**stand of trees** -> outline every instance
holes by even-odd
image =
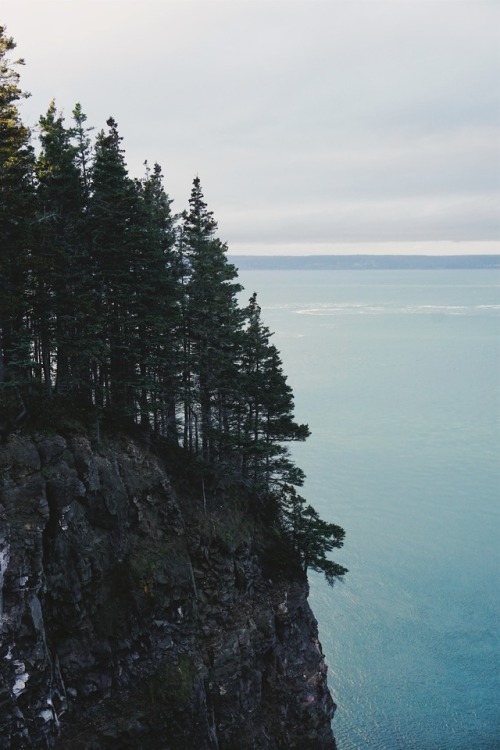
[[[346,570],[318,563],[334,531],[327,525],[320,528],[307,507],[301,515],[309,520],[308,542],[301,546],[299,527],[292,524],[283,488],[302,484],[304,476],[290,458],[286,443],[307,439],[308,426],[295,422],[293,397],[277,348],[270,343],[271,333],[263,323],[255,293],[243,309],[237,301],[241,290],[235,267],[227,260],[227,247],[217,236],[217,223],[206,205],[199,178],[194,178],[188,210],[179,216],[173,213],[159,165],[147,166],[141,180],[129,177],[117,124],[111,117],[92,142],[81,105],[77,104],[68,125],[53,101],[39,121],[39,149],[33,149],[30,132],[21,121],[18,106],[24,95],[19,84],[18,63],[9,60],[15,45],[0,26],[0,427],[4,434],[21,425],[28,411],[36,412],[40,405],[91,415],[97,426],[104,416],[135,423],[155,437],[175,441],[201,460],[240,481],[262,502],[275,501],[277,522],[295,554],[302,548],[302,565],[323,570],[331,582]],[[320,551],[304,552],[316,534]]]

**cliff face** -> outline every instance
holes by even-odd
[[[30,438],[12,435],[0,448],[0,750],[23,748],[203,750],[262,749],[335,750],[330,724],[334,708],[326,683],[326,669],[318,639],[317,624],[307,603],[307,581],[274,576],[264,566],[256,541],[257,531],[237,502],[217,505],[217,496],[206,497],[201,482],[198,495],[190,489],[174,491],[162,460],[155,452],[127,437],[115,437],[97,448],[83,435]]]

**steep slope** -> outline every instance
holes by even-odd
[[[236,488],[214,491],[188,472],[175,470],[171,465],[184,460],[174,453],[159,456],[155,449],[124,435],[113,435],[95,446],[84,433],[27,437],[13,435],[0,446],[0,749],[28,748],[202,750],[262,749],[335,750],[330,724],[334,708],[326,683],[326,671],[315,620],[307,601],[308,583],[303,577],[278,575],[265,559],[266,540]]]

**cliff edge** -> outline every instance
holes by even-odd
[[[0,447],[0,749],[49,748],[79,750],[247,750],[335,750],[331,727],[334,705],[327,687],[326,669],[314,617],[307,602],[308,588],[304,575],[276,574],[267,559],[265,533],[248,511],[248,499],[235,488],[206,488],[202,477],[179,476],[171,467],[181,456],[160,455],[156,449],[126,435],[113,435],[94,445],[86,434],[11,436]]]

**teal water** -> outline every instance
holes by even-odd
[[[345,581],[330,589],[320,576],[310,574],[311,604],[319,623],[321,640],[329,667],[329,684],[338,707],[333,724],[339,750],[494,750],[500,747],[499,676],[500,566],[500,273],[496,271],[308,271],[240,272],[244,300],[257,290],[265,322],[271,329],[295,394],[297,419],[308,422],[313,435],[305,444],[294,446],[293,455],[308,477],[302,494],[328,519],[346,528],[346,544],[334,557],[350,569]]]

